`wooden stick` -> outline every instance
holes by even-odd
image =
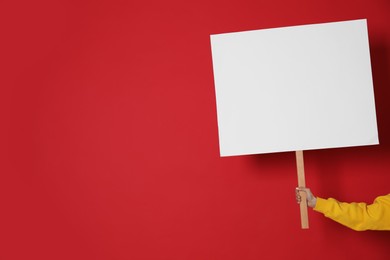
[[[304,164],[303,155],[303,151],[296,151],[297,174],[298,178],[298,186],[301,187],[306,187],[305,181]],[[307,202],[307,197],[305,192],[300,192],[301,200],[300,206],[301,226],[302,229],[308,229],[309,227],[308,215]]]

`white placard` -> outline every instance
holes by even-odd
[[[252,154],[330,148],[379,144],[378,138],[373,87],[371,70],[367,24],[365,19],[358,20],[296,26],[211,35],[211,43],[217,106],[218,127],[221,156]]]

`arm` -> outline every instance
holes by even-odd
[[[390,194],[383,196],[377,197],[372,204],[360,203],[350,203],[340,202],[332,198],[324,199],[314,196],[308,188],[296,188],[296,197],[299,204],[301,199],[299,193],[300,192],[306,192],[307,196],[308,206],[312,207],[316,211],[322,213],[327,217],[335,221],[356,231],[371,230],[390,230]]]
[[[314,208],[315,211],[323,213],[327,217],[356,231],[373,230],[390,230],[390,193],[389,195],[377,197],[372,204],[360,203],[350,203],[340,202],[332,198],[327,199],[317,198],[317,202]]]

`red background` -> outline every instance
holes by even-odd
[[[180,0],[155,1],[2,1],[0,5],[1,112],[0,204],[0,259],[283,259],[309,258],[324,259],[390,259],[389,232],[354,232],[310,210],[310,230],[301,230],[294,191],[297,182],[294,153],[281,153],[223,158],[219,157],[215,97],[209,34],[365,18],[368,22],[380,142],[379,146],[331,149],[305,152],[306,181],[316,195],[350,201],[372,201],[376,196],[389,193],[390,143],[390,2],[386,0],[273,1],[255,0],[226,1],[201,0],[189,2]]]

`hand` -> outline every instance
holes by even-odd
[[[298,204],[302,203],[301,202],[301,197],[300,192],[304,192],[306,193],[306,197],[308,206],[314,208],[316,206],[316,202],[317,200],[315,196],[314,196],[309,188],[299,187],[297,187],[295,191],[296,195],[296,199]]]

